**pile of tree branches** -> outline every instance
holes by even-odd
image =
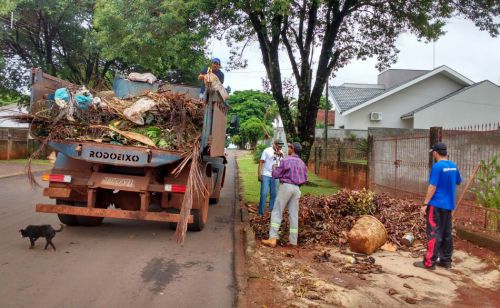
[[[203,121],[204,105],[202,101],[191,98],[184,94],[169,92],[149,93],[137,98],[126,100],[121,100],[115,97],[107,98],[103,96],[100,104],[92,104],[86,111],[75,107],[70,119],[68,116],[68,109],[59,107],[54,101],[41,101],[37,103],[31,113],[6,116],[12,120],[23,123],[30,123],[31,134],[45,143],[49,141],[66,140],[92,141],[102,143],[108,143],[120,145],[145,146],[169,150],[188,151],[192,149],[193,141],[200,135]],[[144,125],[140,125],[129,120],[124,111],[140,99],[146,99],[154,101],[154,106],[140,116],[144,119]]]
[[[299,244],[304,246],[311,245],[334,245],[343,246],[347,244],[347,235],[360,215],[373,215],[383,223],[387,230],[389,241],[401,248],[405,247],[401,241],[406,232],[412,232],[416,240],[425,241],[425,220],[420,213],[420,205],[410,200],[392,198],[385,194],[378,194],[365,190],[357,191],[343,190],[333,195],[327,196],[312,196],[308,195],[301,198],[299,214]],[[258,239],[268,238],[270,221],[269,216],[260,217],[256,216],[250,220]],[[284,213],[283,218],[280,240],[282,244],[287,243],[289,224],[288,213]]]

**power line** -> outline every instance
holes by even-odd
[[[257,73],[267,73],[267,71],[265,70],[254,70],[252,71],[229,71],[225,73],[227,74],[231,74],[236,73],[236,74]],[[280,71],[291,71],[294,69],[290,68],[282,68],[284,69],[280,69]]]

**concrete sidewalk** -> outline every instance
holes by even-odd
[[[0,178],[4,178],[14,176],[26,174],[27,160],[26,162],[20,161],[0,161]],[[49,170],[52,168],[52,164],[46,164],[32,163],[31,168],[32,172],[43,171]]]

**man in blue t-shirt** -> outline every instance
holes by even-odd
[[[452,212],[455,208],[456,185],[461,184],[461,177],[456,164],[447,159],[447,148],[444,143],[439,142],[431,147],[430,151],[436,162],[432,167],[430,174],[428,188],[422,211],[426,213],[427,231],[427,251],[422,262],[415,262],[414,266],[430,269],[434,269],[436,265],[451,269],[451,260],[453,249],[452,224]]]
[[[202,81],[202,85],[200,89],[200,99],[204,97],[205,91],[205,79],[209,71],[216,75],[222,84],[224,83],[224,75],[222,71],[220,70],[221,66],[221,62],[219,58],[214,58],[213,57],[211,66],[206,68],[201,71],[198,77],[198,79]]]

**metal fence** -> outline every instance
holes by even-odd
[[[365,188],[367,185],[366,181],[367,157],[367,147],[365,151],[362,144],[366,144],[366,139],[362,139],[351,138],[347,139],[330,138],[325,148],[324,140],[317,139],[312,148],[311,155],[309,162],[309,169],[316,174],[346,188],[355,189]]]
[[[495,156],[500,157],[500,126],[490,124],[486,125],[478,125],[442,131],[442,140],[447,146],[450,159],[456,163],[462,175],[463,183],[457,189],[458,200],[463,195],[463,200],[455,212],[455,219],[469,228],[480,230],[500,231],[500,209],[485,208],[475,203],[475,196],[469,189],[477,185],[478,181],[477,174],[481,161],[488,162]],[[468,182],[470,182],[470,188],[465,191]]]
[[[370,151],[368,161],[368,180],[370,188],[378,192],[386,192],[395,196],[416,198],[423,200],[428,184],[429,170],[433,162],[429,152],[430,145],[438,141],[444,142],[447,146],[450,159],[456,163],[462,175],[463,183],[457,190],[457,199],[463,199],[455,214],[456,220],[468,226],[473,226],[482,230],[500,229],[500,216],[494,227],[492,223],[492,217],[497,217],[500,211],[479,206],[475,202],[475,195],[467,190],[464,194],[468,181],[472,188],[476,183],[473,176],[481,161],[489,161],[495,155],[500,156],[500,129],[498,124],[488,124],[451,129],[433,128],[415,133],[411,132],[388,136],[369,136]]]
[[[375,190],[381,192],[387,192],[402,197],[412,197],[425,194],[427,180],[429,172],[428,163],[429,133],[424,134],[420,133],[410,133],[401,135],[384,137],[382,136],[370,138],[369,169],[369,177],[370,187]]]
[[[365,139],[342,140],[336,139],[329,139],[326,148],[323,140],[317,140],[313,145],[311,153],[312,153],[312,159],[317,162],[323,164],[330,164],[336,162],[350,162],[354,161],[363,162],[367,162],[367,150],[365,151],[360,143],[364,142]]]

